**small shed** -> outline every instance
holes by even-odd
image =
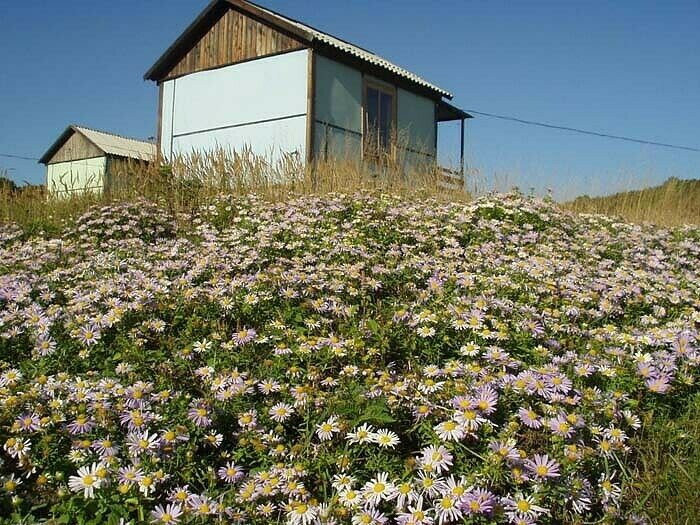
[[[100,192],[109,191],[113,175],[130,161],[149,162],[155,159],[157,151],[155,144],[77,125],[69,125],[38,161],[47,166],[46,187],[50,194],[63,197],[82,192]]]
[[[158,129],[158,147],[166,159],[182,154],[222,147],[235,150],[246,148],[275,160],[286,153],[295,153],[309,162],[319,158],[337,157],[370,158],[388,152],[412,165],[436,162],[438,122],[461,120],[462,140],[461,162],[464,163],[464,121],[472,116],[447,102],[453,98],[450,92],[372,52],[269,9],[245,0],[213,0],[145,74],[145,79],[157,82],[160,90]]]

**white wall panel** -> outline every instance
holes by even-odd
[[[358,162],[361,160],[362,150],[362,135],[335,128],[317,122],[315,130],[315,146],[316,158],[320,160],[334,160]]]
[[[161,137],[159,137],[162,155],[167,158],[171,156],[172,140],[174,98],[175,80],[171,80],[163,83],[163,93],[161,111]]]
[[[68,196],[71,194],[86,192],[101,192],[104,185],[104,175],[106,167],[106,157],[99,157],[97,158],[87,159],[51,164],[47,165],[47,188],[50,193],[59,196]]]
[[[362,76],[360,72],[350,67],[319,55],[315,58],[316,92],[315,111],[317,120],[360,133],[362,132]]]
[[[397,92],[397,126],[401,138],[405,140],[409,148],[435,155],[435,102],[430,99],[399,88]]]
[[[174,138],[182,135],[294,115],[307,114],[307,92],[308,50],[302,50],[246,62],[209,71],[198,72],[176,79],[174,85],[174,100],[175,108],[172,126]],[[177,141],[179,145],[188,141]]]
[[[241,151],[248,146],[254,154],[262,156],[274,163],[285,153],[297,151],[302,162],[305,158],[306,124],[306,115],[282,120],[222,129],[182,136],[174,138],[173,147],[174,152],[210,151],[219,148]]]

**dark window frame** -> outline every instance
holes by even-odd
[[[396,157],[396,137],[398,112],[397,97],[398,90],[396,86],[386,83],[374,78],[368,78],[363,76],[362,97],[362,158],[368,160],[378,160],[382,153],[392,159]],[[391,98],[391,109],[390,128],[387,132],[389,137],[387,145],[381,145],[377,144],[375,148],[368,148],[368,139],[373,138],[379,142],[380,138],[378,132],[376,137],[370,137],[369,133],[370,131],[368,109],[368,91],[370,88],[379,92],[379,99],[381,100],[381,94],[389,95]],[[377,112],[380,113],[381,109],[378,108]]]

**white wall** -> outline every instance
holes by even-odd
[[[362,76],[360,72],[350,67],[316,54],[315,71],[316,92],[315,101],[315,151],[317,158],[324,159],[326,155],[330,158],[343,159],[359,159],[361,154],[362,128]]]
[[[307,95],[308,50],[301,50],[188,75],[164,83],[161,125],[161,151],[166,158],[218,146],[239,151],[246,147],[274,162],[285,152],[297,151],[305,159]]]
[[[106,169],[106,157],[93,158],[52,164],[47,165],[47,190],[54,195],[64,197],[85,192],[92,192],[97,193],[102,191],[104,187],[104,176]]]
[[[400,138],[405,138],[408,149],[435,155],[435,102],[430,99],[399,88],[397,88],[397,122]]]
[[[316,85],[315,122],[315,152],[317,157],[322,159],[326,156],[344,159],[349,158],[360,158],[362,139],[362,119],[363,79],[360,71],[317,54],[315,63]],[[396,91],[397,123],[399,138],[399,145],[406,146],[397,152],[407,168],[420,168],[433,162],[435,158],[435,101],[398,87]]]

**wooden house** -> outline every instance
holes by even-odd
[[[365,158],[385,151],[411,165],[436,162],[438,122],[461,120],[462,144],[460,159],[464,163],[464,120],[472,117],[448,102],[452,97],[449,92],[367,50],[246,0],[213,0],[145,74],[145,79],[155,81],[160,89],[158,120],[158,143],[161,154],[167,159],[176,155],[222,147],[237,150],[247,147],[255,153],[275,160],[285,153],[294,153],[309,162],[319,158],[340,157]]]
[[[156,145],[152,143],[125,137],[76,125],[70,125],[66,129],[51,146],[41,158],[39,162],[47,166],[46,187],[49,193],[58,196],[69,196],[76,193],[109,191],[118,172],[123,172],[128,162],[149,162],[155,159],[157,151]]]

